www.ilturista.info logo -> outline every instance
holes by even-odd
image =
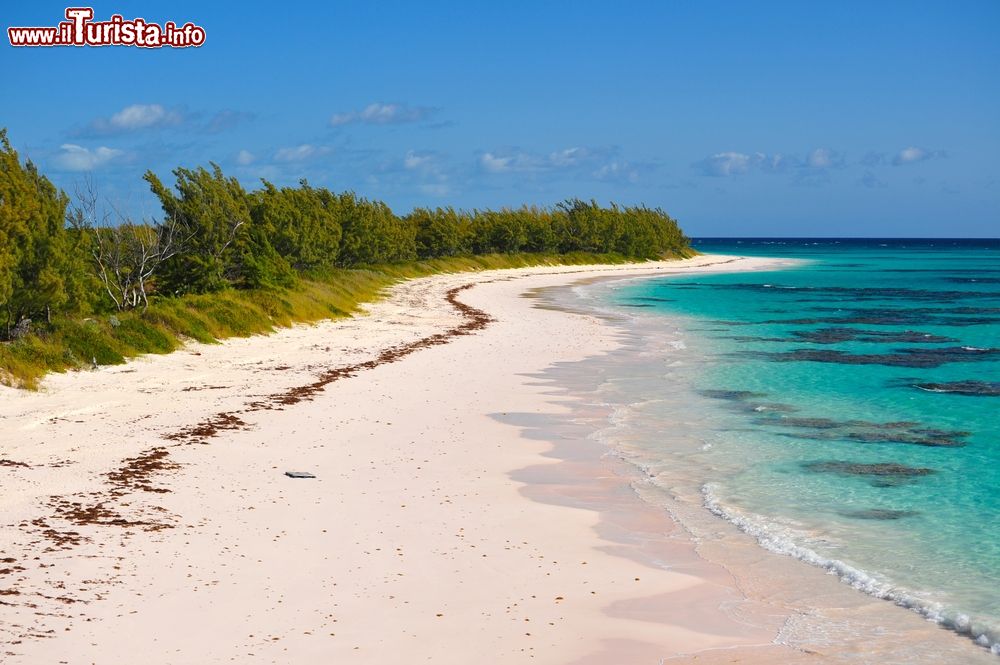
[[[65,10],[66,21],[61,21],[56,27],[8,27],[7,32],[12,47],[94,46],[132,46],[146,48],[171,47],[175,48],[200,47],[206,40],[205,29],[190,22],[180,26],[171,20],[161,26],[141,18],[125,20],[122,15],[115,14],[107,21],[93,21],[94,11],[89,7],[70,7]]]

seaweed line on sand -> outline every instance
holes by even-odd
[[[41,560],[40,566],[48,568],[55,564],[42,562],[42,556],[72,549],[84,543],[93,542],[85,530],[103,527],[118,527],[124,539],[137,530],[149,532],[172,528],[175,521],[164,508],[128,497],[137,492],[149,494],[165,493],[171,490],[154,484],[155,477],[181,466],[170,459],[169,447],[203,443],[222,432],[247,428],[248,424],[236,414],[280,408],[313,398],[331,383],[386,364],[396,362],[421,349],[444,344],[457,337],[475,333],[495,321],[488,313],[459,301],[458,294],[476,284],[469,283],[446,290],[445,299],[464,320],[458,325],[415,341],[383,349],[373,360],[327,369],[312,382],[250,403],[243,411],[217,413],[191,426],[163,435],[171,444],[155,446],[125,460],[115,469],[105,474],[105,487],[98,491],[50,497],[45,505],[47,514],[15,525],[34,539],[28,545],[41,547],[38,556],[21,558]],[[37,604],[51,597],[42,592],[18,588],[18,576],[26,570],[22,565],[4,565],[0,569],[0,588],[4,588],[2,605],[11,606],[22,604],[40,617],[44,616]],[[112,584],[114,580],[90,580],[73,595],[64,594],[55,599],[61,604],[85,603],[101,598],[102,594],[95,589],[97,582]],[[15,645],[29,638],[51,638],[52,634],[41,630],[37,626],[23,626],[14,634],[0,635],[0,644]],[[4,460],[4,465],[30,468],[28,464]],[[0,560],[13,564],[18,560],[8,557]]]

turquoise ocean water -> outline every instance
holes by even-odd
[[[653,340],[658,324],[669,330],[668,343],[647,344],[628,379],[613,380],[610,401],[622,404],[617,430],[632,459],[664,472],[653,474],[669,485],[671,467],[695,475],[704,507],[751,533],[764,546],[827,568],[858,589],[914,609],[1000,653],[1000,241],[703,240],[695,245],[703,252],[804,259],[800,265],[775,271],[659,278],[622,283],[602,294],[603,303],[637,322],[638,338]]]

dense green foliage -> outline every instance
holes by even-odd
[[[5,130],[0,130],[0,327],[0,336],[9,338],[19,322],[29,320],[50,321],[54,312],[78,312],[87,306],[93,279],[86,267],[84,255],[80,248],[83,239],[65,228],[67,197],[56,189],[31,163],[22,165],[16,152],[10,147]]]
[[[264,180],[264,187],[253,194],[250,206],[251,217],[256,231],[269,241],[275,250],[291,268],[299,272],[309,272],[333,267],[338,255],[342,233],[340,221],[335,213],[339,210],[339,200],[326,190],[314,190],[303,180],[299,188],[278,188]]]
[[[418,209],[401,218],[382,202],[363,199],[350,192],[337,194],[301,183],[299,188],[278,188],[265,181],[262,189],[248,194],[235,179],[227,179],[216,164],[211,170],[175,169],[177,194],[150,172],[145,176],[164,207],[166,227],[179,227],[192,236],[186,251],[167,262],[161,276],[161,290],[172,294],[213,292],[229,286],[240,288],[287,286],[300,274],[336,267],[345,268],[435,258],[490,254],[589,252],[599,254],[614,253],[637,260],[684,254],[689,243],[674,220],[661,210],[642,207],[601,206],[593,201],[570,200],[554,208],[524,207],[515,209],[459,211],[452,208]]]
[[[642,207],[620,207],[614,204],[605,209],[592,201],[571,200],[559,205],[556,209],[529,207],[491,211],[460,212],[451,208],[417,209],[405,218],[416,230],[417,255],[421,258],[456,256],[472,254],[536,252],[545,253],[587,252],[594,253],[616,253],[630,258],[649,259],[682,254],[688,250],[688,241],[675,222],[661,210]]]
[[[163,220],[155,223],[101,217],[95,198],[71,202],[29,163],[23,164],[0,129],[0,380],[30,385],[45,371],[75,367],[87,362],[110,363],[138,353],[170,351],[186,336],[208,342],[220,337],[263,332],[277,325],[347,314],[396,279],[443,270],[594,261],[618,261],[683,256],[691,250],[677,223],[661,210],[570,200],[554,208],[526,207],[496,210],[417,209],[398,217],[385,203],[364,199],[351,192],[337,194],[301,181],[298,187],[279,188],[265,180],[260,189],[248,192],[235,178],[225,176],[220,167],[175,170],[172,188],[150,171],[143,176],[163,207]]]
[[[174,171],[177,193],[165,186],[154,173],[148,171],[144,176],[155,195],[159,198],[165,214],[164,226],[181,229],[186,241],[185,251],[175,255],[165,262],[159,278],[159,289],[173,295],[218,291],[228,286],[255,287],[287,283],[291,280],[291,268],[270,243],[266,225],[253,224],[251,216],[251,198],[235,178],[226,178],[218,166],[213,163],[211,172],[201,167],[194,170],[179,168]]]

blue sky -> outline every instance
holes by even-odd
[[[98,21],[117,13],[158,23],[191,21],[206,28],[207,42],[198,49],[77,48],[21,49],[0,45],[0,120],[15,147],[69,192],[88,175],[103,194],[134,214],[161,215],[140,176],[148,167],[167,179],[172,168],[216,162],[251,188],[263,177],[280,185],[307,178],[312,184],[386,200],[400,214],[416,206],[488,207],[554,203],[571,196],[663,207],[692,235],[919,236],[999,236],[1000,220],[1000,2],[432,2],[283,3],[119,2],[94,4]],[[37,1],[4,4],[3,27],[57,24],[66,5]]]

